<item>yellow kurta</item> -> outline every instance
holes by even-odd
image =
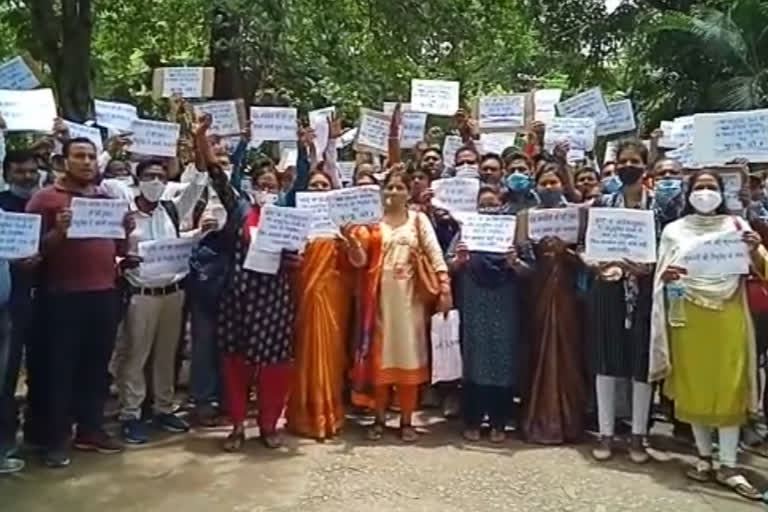
[[[680,421],[717,427],[741,425],[746,421],[749,405],[749,334],[743,293],[741,287],[733,297],[725,302],[722,310],[704,308],[686,300],[684,304],[687,325],[680,327],[668,327],[670,343],[671,371],[665,383],[665,394],[675,401],[675,415]]]
[[[406,385],[417,385],[428,381],[430,377],[428,362],[427,321],[425,307],[421,300],[414,293],[414,270],[411,263],[412,250],[418,247],[420,239],[422,248],[437,272],[448,271],[442,252],[431,224],[426,214],[410,211],[407,222],[394,228],[382,221],[381,225],[383,246],[383,258],[379,297],[378,326],[380,333],[380,366],[374,370],[374,380],[377,385],[397,384]],[[417,234],[416,214],[420,216],[421,233]]]

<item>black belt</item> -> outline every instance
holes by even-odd
[[[175,293],[184,289],[184,282],[182,281],[163,287],[139,287],[131,286],[130,291],[131,294],[150,296],[163,296]]]

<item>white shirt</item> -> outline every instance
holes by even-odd
[[[134,198],[132,202],[132,209],[135,213],[136,227],[129,238],[129,254],[137,255],[139,242],[154,240],[163,240],[179,238],[172,219],[162,204],[158,203],[157,207],[148,214],[137,209]],[[194,180],[177,196],[170,200],[175,204],[180,220],[192,212],[208,182],[208,174],[195,171]],[[185,277],[188,272],[169,274],[148,275],[140,273],[140,268],[126,270],[126,277],[133,286],[142,287],[163,287],[176,283]]]

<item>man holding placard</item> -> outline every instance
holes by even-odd
[[[54,468],[70,465],[70,449],[73,411],[78,430],[74,443],[76,448],[104,453],[122,452],[122,445],[104,431],[102,424],[104,405],[108,392],[107,368],[114,344],[118,320],[118,297],[115,287],[115,258],[126,251],[126,239],[90,238],[71,239],[68,234],[73,219],[72,200],[103,200],[108,198],[95,184],[98,174],[96,148],[91,140],[75,137],[65,143],[63,152],[66,163],[66,174],[54,185],[46,188],[34,195],[27,206],[27,212],[42,214],[43,235],[41,245],[43,268],[41,297],[45,304],[47,315],[45,345],[48,372],[49,428],[45,463]],[[125,213],[122,220],[124,237],[130,235],[136,225],[131,213]]]

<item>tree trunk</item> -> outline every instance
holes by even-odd
[[[246,97],[240,66],[241,56],[237,42],[241,28],[239,19],[222,0],[215,0],[211,9],[211,21],[210,54],[211,64],[215,69],[214,97],[220,99],[243,98],[248,105],[250,98]]]

